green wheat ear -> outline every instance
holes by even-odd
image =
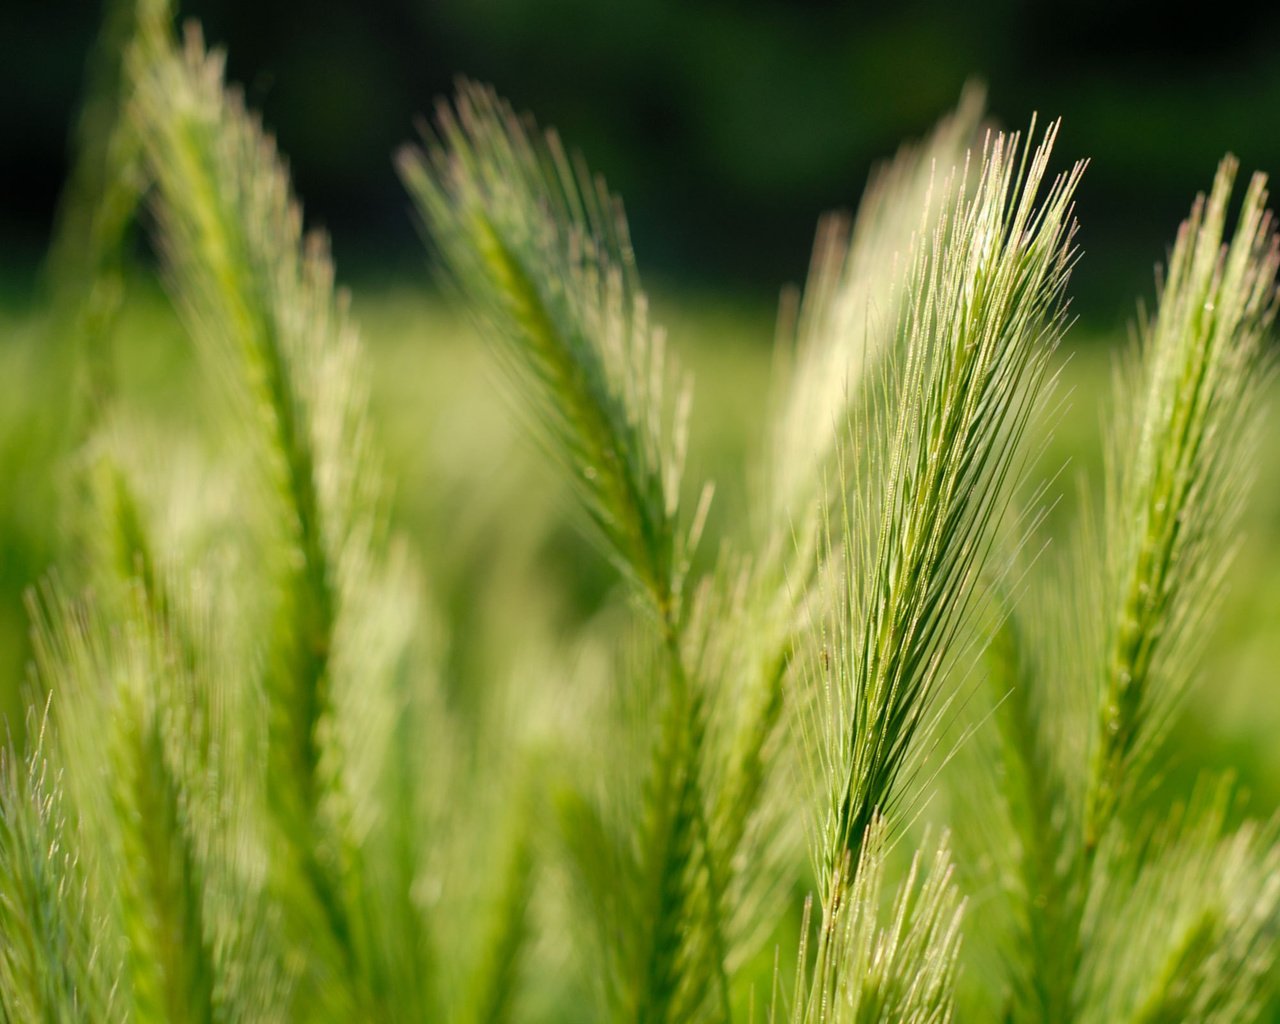
[[[1118,383],[1117,416],[1111,428],[1103,548],[1096,564],[1102,600],[1087,621],[1096,644],[1084,666],[1096,688],[1079,858],[1085,866],[1080,962],[1089,1019],[1249,1021],[1260,1013],[1274,976],[1280,896],[1274,873],[1280,851],[1274,827],[1226,827],[1230,786],[1203,787],[1166,825],[1148,829],[1137,844],[1126,835],[1156,768],[1159,747],[1191,683],[1220,599],[1251,474],[1250,454],[1258,442],[1264,384],[1271,376],[1264,346],[1277,316],[1280,247],[1261,174],[1250,180],[1230,242],[1226,241],[1227,215],[1238,165],[1229,157],[1220,166],[1210,193],[1197,199],[1171,253],[1154,315],[1142,322],[1138,354]],[[1127,935],[1160,935],[1161,942],[1121,953]]]
[[[433,679],[414,636],[427,614],[414,571],[390,557],[379,461],[371,443],[362,349],[322,238],[303,235],[302,216],[273,144],[222,82],[222,58],[208,55],[195,34],[183,53],[140,54],[134,115],[143,129],[170,288],[256,458],[256,483],[243,507],[261,551],[272,554],[236,585],[271,593],[275,618],[260,633],[261,682],[267,703],[265,796],[270,810],[272,891],[295,949],[288,962],[299,972],[300,1012],[346,1012],[384,1017],[397,1008],[419,1017],[441,1012],[434,944],[416,890],[427,838],[416,815],[402,828],[392,828],[401,798],[416,802],[418,752],[397,737],[398,717],[419,695],[405,680],[421,672]]]
[[[1237,170],[1235,159],[1222,162],[1208,198],[1200,197],[1179,232],[1164,278],[1155,314],[1141,324],[1140,353],[1119,385],[1116,420],[1111,429],[1105,516],[1104,620],[1095,624],[1100,640],[1094,672],[1100,682],[1085,826],[1085,844],[1094,844],[1149,762],[1189,684],[1231,562],[1229,557],[1249,483],[1250,452],[1257,443],[1260,403],[1267,379],[1264,344],[1276,317],[1280,242],[1266,206],[1266,178],[1255,174],[1247,189],[1232,239],[1226,243],[1227,212]]]
[[[318,437],[344,437],[350,414],[349,394],[318,392],[326,359],[343,352],[342,327],[331,292],[331,272],[322,253],[303,254],[300,217],[273,151],[235,100],[223,95],[221,62],[205,56],[199,39],[190,40],[186,54],[170,53],[142,67],[135,114],[146,131],[148,165],[156,183],[163,242],[175,291],[194,331],[237,387],[232,393],[261,430],[256,440],[276,501],[287,563],[273,567],[283,590],[268,676],[271,796],[297,865],[286,874],[307,879],[322,923],[318,934],[330,934],[337,958],[349,955],[351,936],[349,913],[341,894],[342,827],[332,820],[337,772],[332,761],[333,680],[329,665],[340,608],[334,557],[352,525],[332,518],[318,486],[322,465]]]
[[[852,221],[840,215],[827,216],[819,225],[803,299],[785,298],[778,339],[787,366],[772,423],[762,503],[771,509],[783,528],[798,535],[803,549],[816,540],[822,484],[835,473],[849,441],[844,428],[870,377],[897,354],[893,350],[901,308],[908,299],[908,261],[912,250],[936,231],[946,203],[944,180],[948,170],[961,164],[976,135],[985,100],[979,86],[967,87],[956,110],[939,124],[925,141],[907,146],[873,174]]]
[[[831,880],[874,818],[889,813],[901,796],[897,785],[949,663],[996,523],[1004,511],[1016,446],[1043,385],[1046,364],[1063,322],[1063,292],[1072,259],[1071,197],[1082,168],[1078,165],[1041,192],[1056,128],[1033,150],[1024,151],[1017,136],[991,137],[983,149],[972,195],[954,175],[943,188],[942,211],[937,232],[918,238],[906,261],[906,302],[896,324],[895,354],[866,384],[871,396],[849,423],[855,457],[844,468],[848,492],[833,503],[830,546],[837,571],[827,612],[818,617],[808,658],[807,688],[813,699],[805,739],[821,801],[816,842],[820,880]]]
[[[706,786],[707,682],[690,671],[686,616],[682,604],[689,538],[678,522],[685,411],[666,399],[669,376],[663,338],[650,324],[620,209],[603,184],[571,164],[554,135],[539,136],[489,91],[464,83],[454,105],[438,109],[438,136],[428,135],[426,153],[402,152],[400,167],[427,226],[461,287],[485,315],[489,332],[530,394],[556,455],[566,464],[590,524],[623,575],[632,581],[658,623],[658,644],[644,672],[657,684],[645,741],[646,778],[632,817],[611,836],[600,828],[577,835],[599,813],[578,793],[566,799],[577,809],[564,818],[571,850],[623,842],[629,849],[608,855],[623,871],[612,883],[629,909],[627,921],[608,925],[604,957],[612,965],[605,995],[620,1016],[646,1021],[693,1019],[714,1004],[722,1017],[729,1006],[720,868],[730,851],[715,850]],[[606,914],[615,901],[593,900],[592,913]],[[589,878],[595,866],[581,864]]]
[[[515,372],[527,384],[556,455],[567,463],[587,515],[618,567],[636,583],[664,622],[676,619],[689,543],[678,518],[688,402],[687,389],[673,400],[663,334],[650,323],[647,298],[640,288],[621,205],[599,180],[569,158],[553,132],[542,138],[489,90],[463,82],[454,104],[439,107],[437,135],[426,130],[426,151],[403,150],[398,165],[426,226],[467,297],[484,316]]]
[[[1264,343],[1276,317],[1278,249],[1260,176],[1247,189],[1233,238],[1226,242],[1228,208],[1237,167],[1230,158],[1220,166],[1211,195],[1197,200],[1175,243],[1154,314],[1142,320],[1137,350],[1117,379],[1100,542],[1087,519],[1066,558],[1029,588],[1030,600],[1014,603],[988,659],[999,706],[1002,815],[988,819],[992,855],[1013,916],[1010,934],[999,944],[1011,1020],[1249,1020],[1261,1012],[1277,946],[1264,924],[1278,913],[1276,888],[1261,880],[1277,858],[1274,829],[1248,824],[1233,832],[1226,827],[1227,787],[1208,788],[1175,814],[1150,806],[1161,742],[1185,695],[1216,607],[1248,486],[1248,453],[1256,442],[1266,370]],[[1139,824],[1149,816],[1172,818],[1162,827]]]

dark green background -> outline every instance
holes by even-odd
[[[907,2],[876,4],[563,0],[319,0],[312,2],[193,0],[180,13],[203,21],[208,39],[229,48],[231,73],[281,138],[312,220],[332,230],[341,271],[350,280],[416,270],[421,250],[389,157],[413,133],[412,122],[461,73],[491,81],[517,105],[560,127],[627,200],[643,266],[651,279],[680,287],[710,286],[770,300],[781,284],[803,277],[815,219],[823,210],[855,204],[872,161],[930,125],[972,75],[989,83],[991,112],[1005,125],[1022,126],[1034,111],[1065,118],[1060,155],[1093,159],[1079,202],[1085,258],[1076,277],[1077,310],[1101,325],[1127,315],[1135,294],[1150,290],[1152,272],[1195,191],[1207,185],[1219,156],[1230,148],[1248,169],[1280,172],[1280,7],[1209,4],[1193,15],[1091,0],[1070,4]],[[6,264],[30,268],[41,250],[66,165],[68,132],[100,14],[96,4],[8,0],[1,6],[0,217]]]

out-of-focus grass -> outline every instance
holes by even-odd
[[[447,613],[456,678],[479,678],[508,664],[548,634],[598,611],[611,578],[566,519],[570,503],[503,391],[507,387],[469,323],[453,307],[422,288],[397,285],[359,289],[352,300],[374,366],[372,406],[394,490],[393,514],[409,536],[416,537]],[[57,538],[74,495],[72,405],[78,400],[72,357],[52,334],[48,314],[11,299],[0,306],[0,712],[20,734],[20,696],[28,653],[24,592],[75,553],[59,550]],[[1176,771],[1193,772],[1203,766],[1234,768],[1252,797],[1252,810],[1267,815],[1280,798],[1280,631],[1280,387],[1276,388],[1264,444],[1257,452],[1257,481],[1222,620],[1193,696],[1174,736]],[[659,299],[659,317],[669,328],[671,346],[696,382],[690,458],[719,484],[711,522],[712,536],[734,528],[749,512],[741,471],[760,441],[759,425],[770,394],[773,325],[768,308],[688,295]],[[168,303],[153,280],[133,279],[113,344],[118,390],[159,438],[182,438],[202,431],[201,407],[209,385]],[[1080,475],[1100,488],[1099,422],[1116,345],[1124,339],[1120,328],[1114,338],[1069,334],[1061,355],[1060,410],[1046,416],[1051,433],[1033,480],[1052,476],[1050,534],[1067,528],[1076,511]]]

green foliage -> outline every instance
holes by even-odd
[[[619,201],[575,157],[487,90],[466,83],[399,165],[422,220],[538,437],[561,466],[583,522],[622,584],[575,618],[537,558],[570,551],[532,481],[507,464],[491,500],[517,506],[522,535],[502,537],[474,506],[441,502],[435,537],[403,536],[383,477],[364,348],[321,237],[307,234],[282,161],[193,29],[179,47],[158,4],[114,8],[53,264],[72,319],[53,317],[53,334],[97,366],[66,464],[60,574],[35,589],[28,736],[0,759],[0,1020],[560,1020],[709,1021],[857,1022],[1254,1020],[1273,995],[1280,921],[1280,848],[1275,827],[1246,819],[1229,783],[1164,777],[1168,740],[1221,593],[1258,436],[1279,255],[1260,177],[1251,184],[1229,242],[1230,160],[1182,229],[1132,364],[1118,379],[1101,526],[1086,513],[1064,555],[1040,558],[1043,490],[1022,497],[1064,321],[1080,164],[1050,176],[1056,124],[1035,144],[991,131],[977,142],[978,95],[876,177],[856,218],[821,229],[807,292],[782,322],[783,373],[748,473],[750,512],[701,553],[712,487],[683,482],[691,401],[649,313]],[[144,197],[168,294],[202,367],[190,436],[165,431],[120,385],[112,367],[124,238]],[[950,831],[940,845],[913,826],[935,794]]]

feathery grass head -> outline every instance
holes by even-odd
[[[1249,477],[1251,443],[1256,435],[1265,369],[1264,342],[1276,317],[1280,244],[1266,202],[1265,177],[1256,174],[1248,185],[1231,242],[1224,241],[1237,164],[1230,158],[1222,162],[1208,198],[1200,197],[1180,230],[1164,276],[1155,314],[1141,325],[1139,356],[1120,383],[1109,455],[1110,485],[1106,496],[1103,601],[1095,631],[1101,642],[1094,676],[1099,680],[1086,839],[1092,845],[1150,758],[1190,682],[1222,589]]]
[[[262,488],[278,502],[269,521],[284,526],[267,550],[289,552],[262,581],[282,589],[277,626],[268,639],[270,794],[299,863],[283,874],[293,880],[310,877],[321,936],[334,932],[339,951],[350,935],[336,880],[343,842],[332,818],[342,813],[333,782],[333,681],[329,663],[339,611],[337,554],[350,526],[333,516],[320,490],[324,475],[317,441],[326,436],[344,441],[349,404],[343,392],[317,393],[328,353],[341,351],[329,265],[321,250],[303,251],[300,213],[290,197],[287,180],[271,146],[222,86],[222,61],[205,55],[200,39],[192,35],[185,53],[169,51],[140,68],[135,115],[146,128],[148,166],[156,183],[158,216],[173,288],[197,338],[202,341],[256,431],[250,434],[271,485]],[[317,417],[336,417],[337,425],[322,434]],[[342,480],[359,465],[344,458]]]
[[[1156,752],[1192,677],[1221,588],[1247,483],[1246,453],[1256,432],[1263,379],[1263,341],[1276,313],[1277,246],[1261,178],[1255,177],[1246,194],[1233,240],[1224,244],[1235,163],[1221,165],[1210,197],[1198,199],[1173,248],[1154,314],[1140,325],[1140,346],[1116,384],[1101,543],[1095,543],[1088,518],[1064,558],[1017,603],[993,643],[989,667],[997,691],[1002,804],[991,846],[1000,886],[1011,899],[1015,926],[1002,943],[1011,1018],[1018,1021],[1215,1019],[1218,998],[1241,998],[1222,1019],[1256,1012],[1263,998],[1250,979],[1254,964],[1275,956],[1266,929],[1226,907],[1235,898],[1204,880],[1249,876],[1274,855],[1274,840],[1252,824],[1226,839],[1221,796],[1199,797],[1167,827],[1133,832],[1133,822],[1159,810],[1146,809]],[[1260,915],[1272,915],[1267,886],[1258,885]]]
[[[554,132],[541,135],[486,88],[463,83],[454,104],[439,106],[436,134],[426,131],[426,152],[402,151],[400,170],[448,267],[532,391],[542,423],[568,467],[589,518],[618,567],[636,583],[665,621],[676,616],[689,544],[678,518],[688,402],[687,388],[673,400],[663,333],[650,323],[647,299],[640,287],[620,202],[578,162],[568,157]]]
[[[139,67],[135,115],[144,127],[171,290],[216,371],[259,459],[259,485],[245,505],[268,513],[256,524],[260,548],[273,554],[248,577],[275,595],[273,621],[261,633],[266,703],[272,892],[284,911],[288,940],[309,953],[299,990],[308,1012],[382,1014],[395,1005],[427,1017],[435,1013],[431,953],[420,904],[411,897],[420,869],[421,816],[411,814],[405,829],[392,829],[396,799],[416,801],[412,746],[396,741],[397,717],[415,697],[404,679],[423,669],[415,634],[426,616],[413,571],[393,563],[387,549],[379,461],[371,451],[361,348],[322,238],[303,234],[301,213],[273,144],[222,81],[222,63],[193,34],[183,54],[171,49]]]
[[[795,362],[786,378],[776,413],[766,474],[769,506],[790,521],[781,525],[795,527],[816,519],[822,485],[847,447],[850,404],[865,396],[865,379],[896,354],[891,351],[903,302],[908,299],[908,261],[913,250],[937,229],[945,198],[942,182],[950,169],[959,166],[976,133],[984,102],[980,87],[969,86],[956,109],[922,142],[907,146],[873,174],[851,223],[842,215],[829,215],[819,226],[808,280],[801,305],[790,299],[784,310],[795,309],[779,328],[784,360]]]
[[[866,384],[873,397],[849,423],[856,455],[844,469],[850,485],[832,515],[839,562],[830,622],[819,622],[808,662],[808,689],[816,696],[807,732],[816,778],[828,801],[817,838],[821,876],[829,879],[875,817],[890,813],[898,781],[950,658],[996,522],[1004,510],[1013,458],[1063,321],[1063,291],[1073,256],[1071,198],[1081,165],[1054,180],[1041,195],[1056,127],[1035,150],[1024,150],[1017,135],[990,137],[981,154],[972,194],[955,171],[944,186],[943,212],[935,231],[917,239],[906,262],[906,300],[897,322],[893,358]]]

